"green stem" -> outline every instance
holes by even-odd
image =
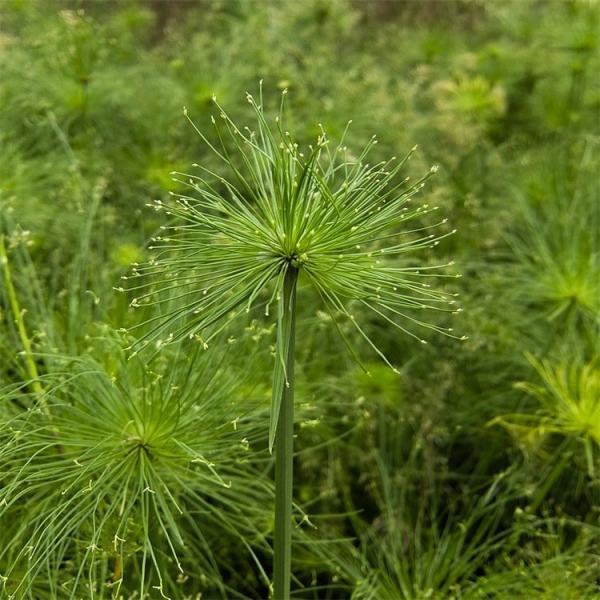
[[[12,279],[8,257],[4,241],[4,236],[0,234],[0,266],[3,272],[3,279],[8,301],[23,349],[23,354],[28,374],[31,380],[30,384],[33,392],[39,399],[43,407],[43,390],[39,380],[39,376],[33,355],[31,343],[26,330],[24,319],[24,311],[20,308]]]
[[[285,276],[283,294],[283,315],[280,334],[288,336],[283,345],[287,350],[285,358],[286,372],[286,383],[282,391],[281,406],[277,423],[275,443],[276,460],[275,471],[275,522],[273,596],[274,600],[290,600],[291,568],[291,548],[293,485],[293,437],[294,415],[294,371],[296,287],[298,270],[290,265]]]

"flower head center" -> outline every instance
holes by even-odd
[[[150,455],[150,449],[151,449],[149,441],[139,436],[134,436],[127,438],[126,442],[130,445],[132,449],[136,450],[136,451],[145,453],[146,455]]]
[[[286,261],[294,267],[299,268],[305,264],[308,260],[308,255],[304,252],[299,252],[295,251],[286,256]]]

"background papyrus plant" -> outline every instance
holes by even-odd
[[[427,225],[420,219],[438,207],[411,203],[435,168],[414,183],[398,175],[411,155],[371,164],[367,156],[376,141],[373,137],[358,157],[349,152],[343,139],[332,145],[323,129],[314,143],[302,150],[284,126],[284,90],[278,116],[270,124],[263,110],[262,86],[258,101],[247,95],[256,119],[256,129],[239,128],[215,100],[219,115],[212,117],[217,143],[212,143],[192,122],[193,127],[228,169],[227,177],[196,163],[194,173],[174,173],[179,184],[189,187],[194,195],[174,194],[172,203],[155,202],[151,206],[177,218],[155,241],[156,256],[147,265],[135,265],[127,288],[135,295],[131,306],[161,304],[164,309],[143,324],[148,330],[135,344],[136,351],[155,341],[155,348],[187,338],[196,340],[204,347],[227,326],[230,319],[260,304],[268,316],[272,305],[277,304],[277,340],[273,381],[269,448],[276,442],[276,516],[274,558],[274,598],[289,598],[292,509],[293,409],[293,380],[296,293],[299,281],[313,285],[349,348],[350,343],[339,326],[340,319],[348,319],[384,361],[389,362],[356,319],[350,303],[362,304],[390,325],[426,344],[420,331],[430,329],[454,337],[452,330],[428,322],[419,314],[428,311],[457,312],[453,295],[430,287],[429,281],[443,265],[419,267],[409,256],[413,252],[432,247],[450,233],[429,233],[446,220]]]
[[[189,579],[211,587],[212,592],[223,598],[231,597],[216,566],[215,554],[227,544],[227,537],[241,547],[254,535],[257,524],[268,520],[272,491],[251,461],[248,447],[256,441],[258,419],[248,401],[244,411],[231,398],[243,395],[244,374],[223,366],[225,355],[215,352],[208,356],[199,347],[186,355],[177,351],[166,360],[162,357],[151,366],[138,360],[128,362],[116,347],[105,344],[111,357],[108,366],[89,358],[54,357],[57,369],[45,378],[47,388],[45,409],[17,410],[0,424],[0,518],[9,535],[0,551],[2,598],[92,598],[121,597],[169,597]],[[6,402],[19,395],[0,388],[2,399]]]

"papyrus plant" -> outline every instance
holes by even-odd
[[[291,563],[294,353],[297,283],[312,284],[341,334],[340,320],[350,320],[358,332],[384,361],[388,361],[358,322],[350,306],[358,304],[371,310],[388,324],[426,344],[418,330],[431,329],[453,336],[452,331],[427,322],[420,314],[429,311],[457,311],[452,295],[429,286],[437,266],[420,267],[402,257],[435,245],[449,233],[436,234],[420,218],[438,207],[411,203],[431,173],[414,182],[398,175],[410,156],[372,164],[366,160],[375,141],[374,137],[357,157],[341,142],[332,144],[322,129],[314,144],[302,150],[284,126],[284,91],[278,116],[271,123],[263,110],[262,87],[258,101],[247,95],[257,121],[254,129],[238,127],[214,99],[219,114],[211,119],[215,128],[214,144],[193,124],[198,134],[225,166],[226,176],[196,163],[194,173],[173,173],[179,182],[190,188],[190,195],[174,193],[172,202],[157,201],[151,205],[175,219],[155,241],[156,256],[147,264],[135,265],[127,287],[135,296],[130,305],[162,304],[162,312],[145,323],[146,332],[135,345],[136,351],[153,342],[155,347],[189,338],[208,348],[210,341],[227,326],[230,318],[250,311],[252,307],[260,304],[268,315],[272,305],[277,305],[277,337],[273,378],[269,446],[276,449],[276,508],[274,554],[274,598],[289,598]]]
[[[0,427],[0,515],[3,528],[0,547],[0,597],[12,600],[23,598],[120,598],[174,597],[183,590],[200,593],[208,586],[214,597],[231,598],[220,577],[215,548],[228,544],[245,545],[269,518],[267,507],[273,493],[250,459],[249,445],[255,445],[258,420],[247,402],[243,410],[231,400],[243,393],[244,374],[224,364],[223,352],[206,355],[200,347],[186,354],[175,352],[166,361],[164,356],[150,365],[139,360],[127,362],[104,338],[103,345],[113,355],[98,362],[89,358],[54,357],[56,369],[45,377],[46,401],[43,409],[19,410],[16,403],[25,399],[20,391],[0,392],[6,407]]]
[[[523,449],[536,452],[558,473],[559,469],[565,467],[567,458],[572,452],[565,452],[566,447],[581,446],[589,478],[595,478],[598,461],[598,449],[600,445],[600,372],[596,356],[586,363],[575,355],[557,363],[547,360],[541,360],[528,353],[527,358],[537,374],[538,382],[525,381],[516,383],[515,387],[525,392],[537,402],[537,406],[523,407],[517,412],[496,417],[491,423],[504,426],[520,444]],[[562,446],[553,447],[552,436],[563,440]]]

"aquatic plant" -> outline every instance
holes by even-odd
[[[277,302],[277,338],[268,447],[276,446],[276,516],[274,597],[289,597],[292,497],[294,354],[297,284],[303,281],[313,285],[340,334],[339,319],[348,319],[382,359],[393,366],[357,321],[351,303],[365,306],[390,325],[426,344],[419,330],[432,330],[457,338],[452,329],[428,322],[418,314],[429,311],[457,312],[454,294],[430,286],[429,279],[450,264],[421,266],[409,257],[414,252],[433,247],[453,232],[429,233],[446,222],[426,223],[421,218],[437,210],[437,206],[411,204],[435,168],[415,182],[399,175],[415,149],[402,158],[369,164],[366,160],[377,139],[373,137],[357,157],[344,144],[344,137],[333,145],[323,129],[315,142],[302,150],[285,127],[285,90],[274,123],[270,124],[263,108],[262,83],[258,100],[247,94],[256,120],[256,130],[236,125],[215,99],[218,115],[212,118],[216,137],[214,143],[190,120],[196,131],[227,169],[226,176],[197,163],[197,173],[174,173],[176,181],[190,188],[196,195],[172,193],[173,202],[156,201],[150,205],[176,219],[154,241],[155,257],[148,263],[134,266],[126,289],[136,296],[131,302],[132,307],[160,305],[162,310],[138,326],[146,330],[133,345],[136,352],[154,342],[154,349],[189,338],[208,348],[212,339],[229,326],[230,320],[260,304],[268,316],[272,305]]]

